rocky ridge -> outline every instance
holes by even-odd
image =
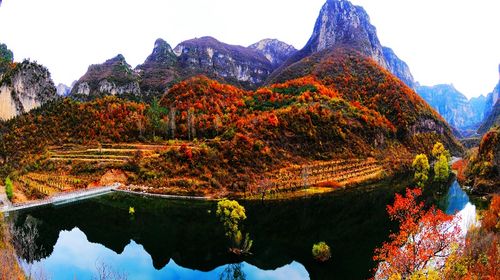
[[[341,47],[349,48],[357,51],[366,56],[371,58],[384,68],[388,70],[412,88],[416,86],[411,73],[407,65],[389,48],[384,48],[381,44],[378,38],[376,28],[371,24],[369,16],[365,10],[360,6],[356,6],[346,0],[327,0],[321,10],[315,25],[313,33],[305,47],[294,55],[283,65],[282,69],[311,55],[326,50]],[[278,75],[281,69],[272,75],[274,76]]]
[[[86,100],[105,95],[114,95],[138,97],[141,92],[139,84],[140,78],[139,74],[136,73],[126,61],[124,57],[120,54],[102,64],[96,65],[91,65],[88,69],[87,73],[78,80],[71,91],[72,96],[77,99]]]
[[[57,97],[55,87],[48,70],[43,66],[25,59],[22,63],[15,63],[13,60],[13,54],[5,45],[1,46],[2,51],[0,57],[0,120],[7,120],[39,107],[44,103],[53,100]]]
[[[486,98],[480,97],[469,100],[465,95],[460,92],[452,85],[442,84],[443,85],[427,86],[418,86],[416,89],[417,93],[428,103],[451,125],[459,130],[465,136],[469,135],[475,131],[485,117]]]
[[[276,39],[265,39],[249,46],[248,48],[253,49],[259,52],[265,56],[273,65],[276,68],[283,64],[283,63],[295,53],[298,51],[291,45],[289,45]]]

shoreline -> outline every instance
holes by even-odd
[[[81,200],[106,194],[111,192],[115,189],[120,187],[120,183],[114,183],[116,184],[89,189],[74,191],[73,192],[61,193],[51,197],[41,200],[35,200],[17,204],[5,205],[0,211],[1,212],[8,215],[8,213],[28,209],[41,207],[51,205],[61,205]]]
[[[191,200],[210,201],[216,201],[220,199],[218,199],[209,197],[197,196],[174,195],[172,195],[151,193],[134,191],[122,189],[118,188],[119,189],[115,189],[111,192],[128,194],[132,195],[148,197],[153,197],[165,199]]]
[[[119,193],[138,196],[165,199],[193,201],[217,201],[222,199],[208,196],[193,196],[169,194],[161,194],[151,193],[144,191],[134,191],[126,188],[130,187],[117,183],[111,185],[66,193],[61,193],[43,200],[35,200],[24,203],[7,205],[6,204],[0,209],[0,213],[4,213],[7,215],[12,212],[41,207],[52,205],[61,205],[91,198],[111,193]],[[311,186],[308,188],[295,190],[291,192],[275,193],[265,193],[263,199],[260,194],[256,194],[248,196],[237,194],[229,195],[225,198],[246,201],[253,201],[264,200],[268,201],[275,200],[284,200],[291,199],[308,198],[319,195],[326,194],[330,194],[337,191],[379,183],[391,178],[398,177],[398,173],[391,176],[385,176],[379,179],[370,179],[363,182],[359,182],[350,186],[344,186],[332,189],[323,188],[316,186]]]

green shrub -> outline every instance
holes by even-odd
[[[7,196],[9,200],[12,200],[13,196],[13,184],[10,178],[8,176],[5,180],[5,191]]]
[[[328,261],[331,257],[331,251],[329,246],[324,242],[320,242],[315,244],[314,244],[312,248],[312,254],[314,258],[315,259],[320,262],[324,262]]]

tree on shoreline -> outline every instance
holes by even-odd
[[[460,242],[460,228],[458,224],[453,221],[453,216],[447,215],[440,210],[432,207],[426,211],[423,202],[417,202],[422,193],[422,189],[407,189],[405,197],[397,193],[393,205],[388,205],[387,210],[391,220],[399,222],[399,230],[389,236],[390,241],[383,243],[382,247],[375,249],[374,261],[380,261],[375,277],[377,279],[406,279],[418,273],[422,273],[428,269],[432,268],[438,272],[442,269],[448,257],[453,253],[455,248]]]
[[[240,223],[246,219],[245,208],[236,201],[224,199],[219,201],[217,205],[217,209],[216,213],[220,220],[223,224],[226,232],[226,236],[229,238],[232,243],[232,248],[231,246],[230,251],[238,255],[243,254],[249,254],[252,246],[253,242],[249,237],[248,232],[244,238],[240,228]]]
[[[437,142],[434,146],[432,152],[432,156],[437,160],[434,164],[434,180],[440,182],[445,182],[449,178],[450,172],[450,168],[449,164],[451,157],[449,151],[445,149],[444,145],[440,142]]]
[[[415,183],[420,187],[423,188],[429,177],[429,173],[430,167],[428,159],[426,155],[424,154],[420,154],[415,157],[415,158],[412,164],[413,169],[415,170],[414,179]]]

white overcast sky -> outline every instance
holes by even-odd
[[[4,0],[0,8],[0,42],[6,43],[14,52],[17,61],[27,58],[38,61],[49,68],[56,83],[70,84],[84,74],[90,64],[101,63],[121,52],[132,66],[142,63],[151,52],[156,38],[163,38],[174,47],[183,40],[209,35],[229,44],[248,45],[264,38],[276,38],[291,44],[299,49],[304,46],[311,34],[320,9],[326,0],[8,0]],[[451,83],[469,97],[490,93],[499,80],[500,47],[499,22],[500,0],[351,0],[355,4],[363,6],[369,14],[383,45],[391,47],[409,66],[417,81],[425,85]]]

